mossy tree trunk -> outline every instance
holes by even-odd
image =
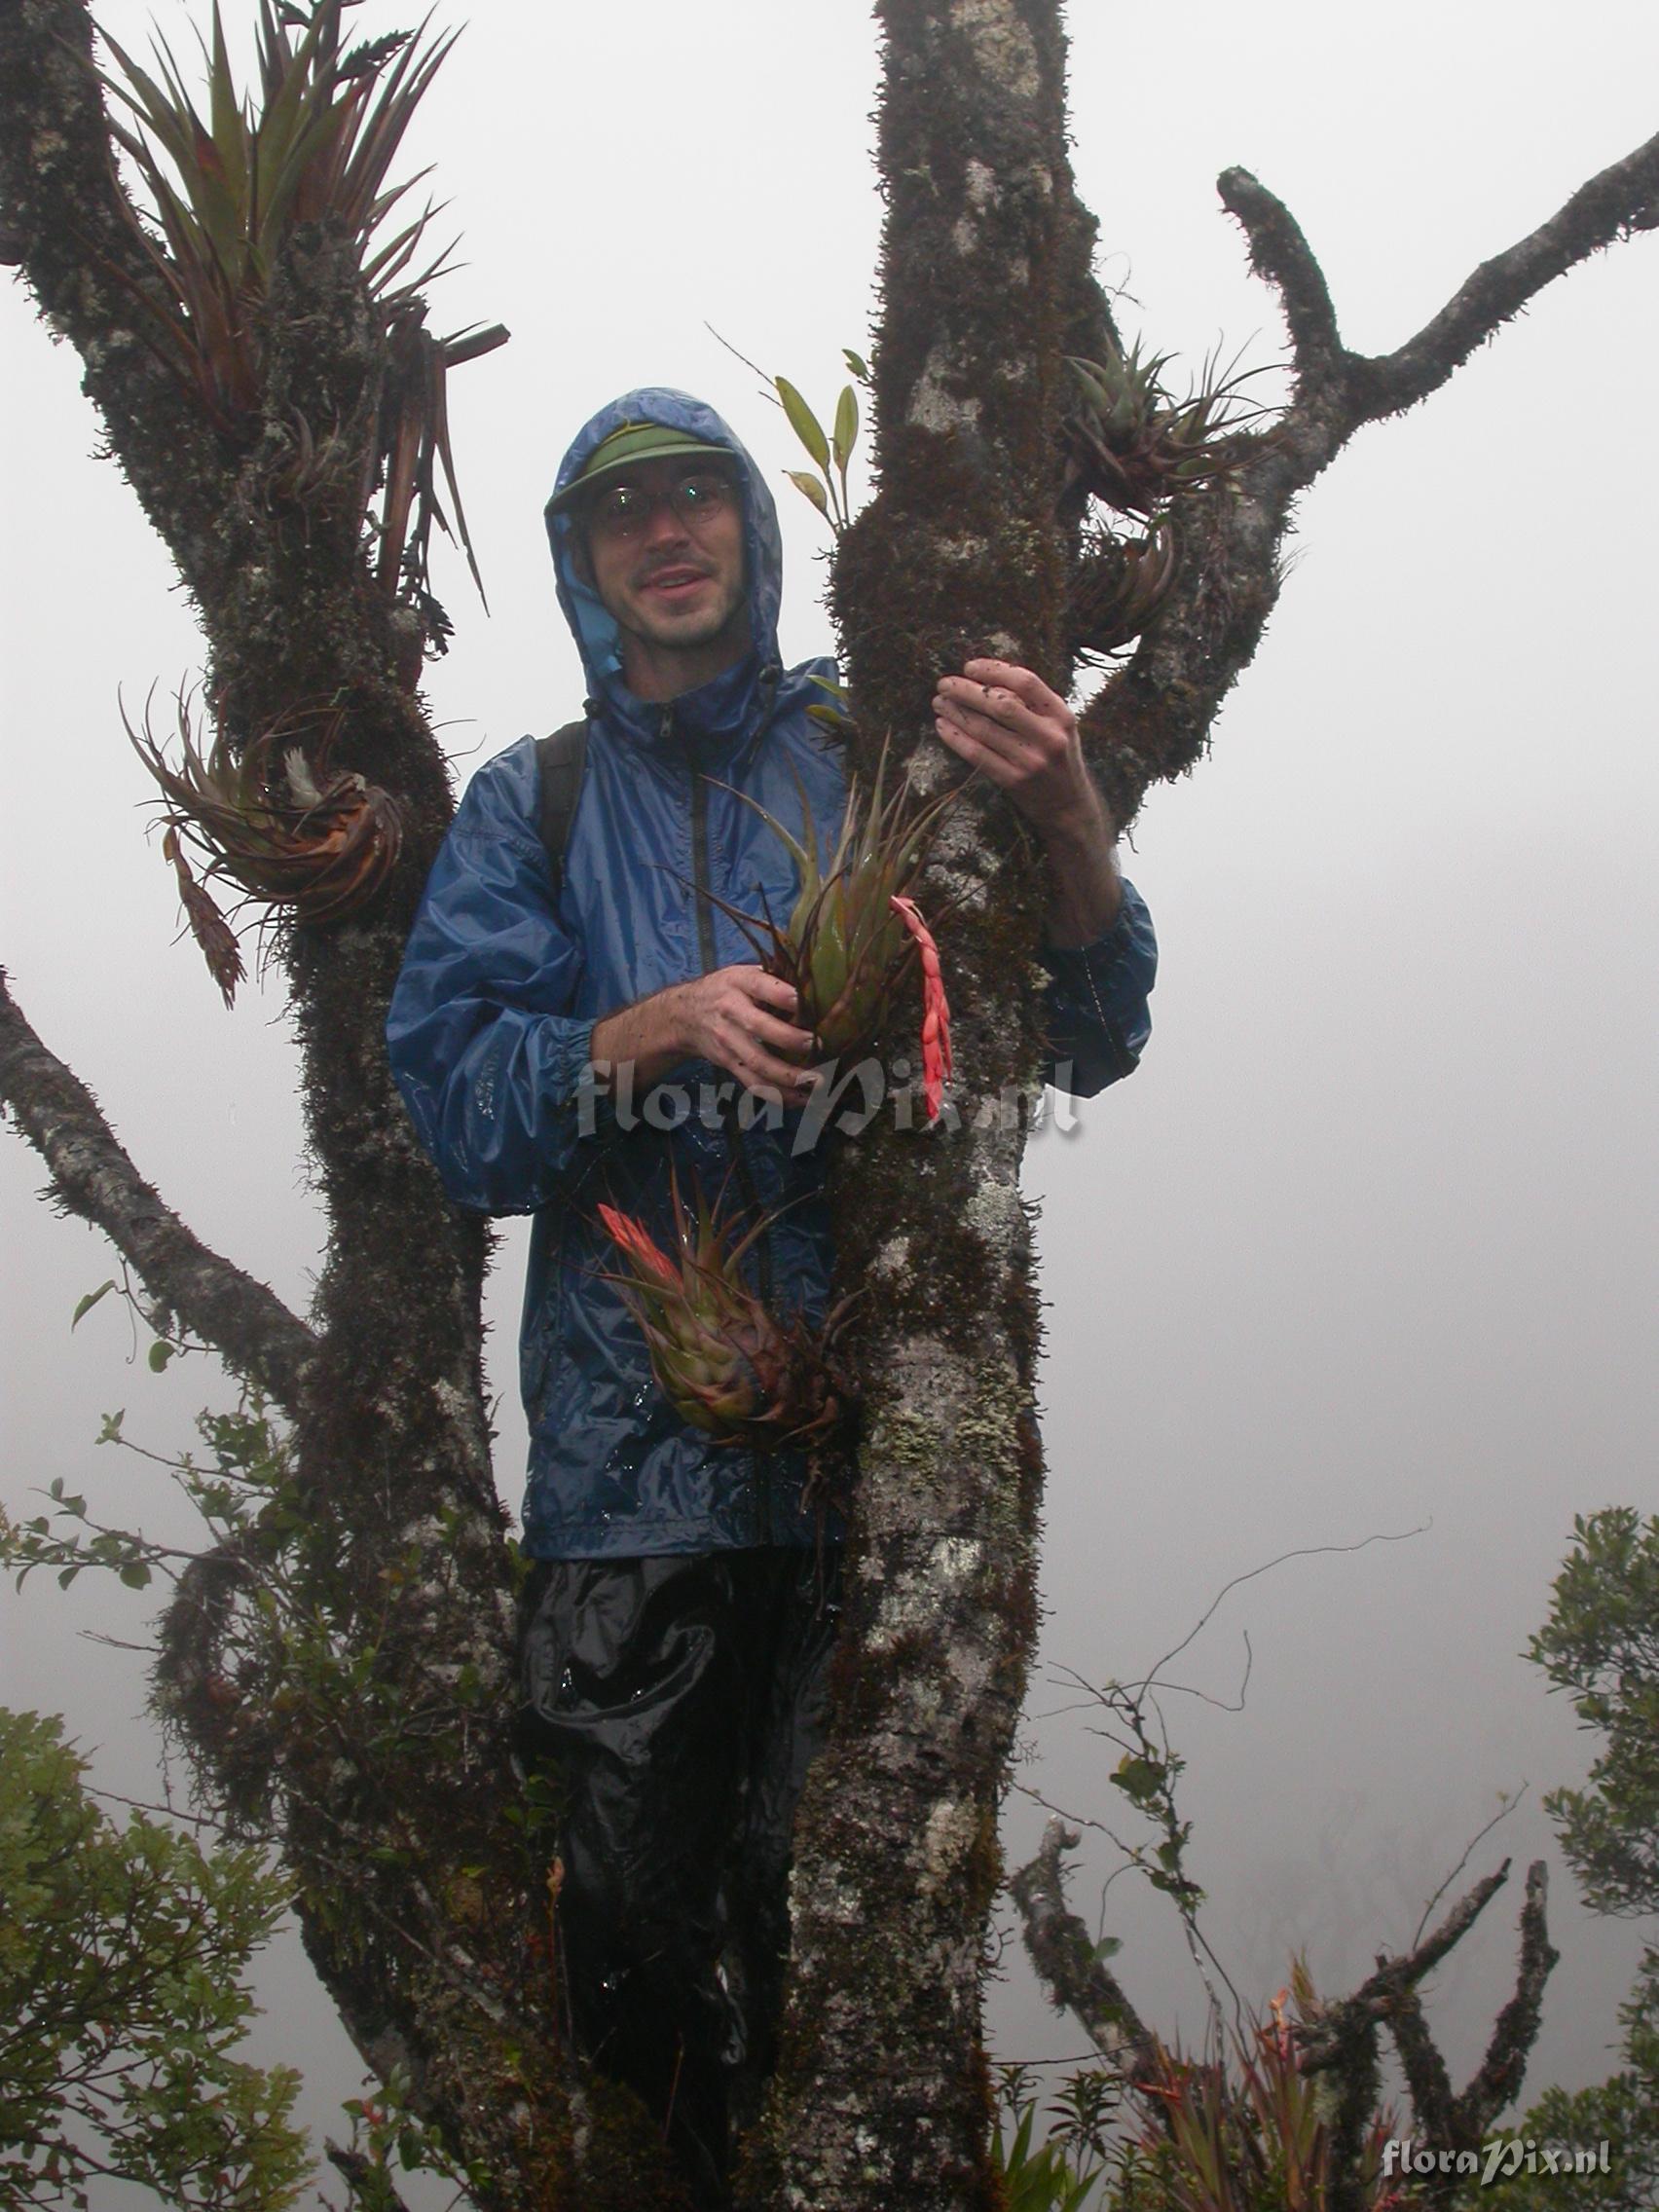
[[[510,1567],[490,1461],[479,1328],[486,1226],[449,1205],[396,1098],[384,1045],[385,1014],[419,892],[454,808],[445,758],[414,687],[422,647],[418,607],[378,584],[363,511],[392,363],[350,243],[324,222],[296,231],[262,310],[258,417],[227,433],[136,333],[135,296],[154,296],[155,279],[121,203],[83,0],[5,0],[0,9],[0,202],[8,244],[53,328],[76,346],[119,462],[189,588],[206,644],[205,693],[238,748],[296,712],[340,710],[333,762],[389,793],[403,816],[402,859],[385,895],[337,928],[288,930],[280,944],[300,1042],[309,1154],[326,1218],[326,1256],[310,1327],[182,1233],[183,1253],[141,1234],[157,1207],[77,1085],[45,1054],[8,997],[0,1006],[9,1100],[78,1207],[99,1219],[137,1266],[158,1320],[176,1314],[274,1395],[292,1424],[305,1526],[278,1563],[293,1617],[326,1620],[326,1634],[275,1650],[256,1668],[234,1616],[278,1562],[222,1551],[189,1573],[163,1630],[163,1715],[183,1737],[208,1793],[245,1827],[273,1834],[295,1877],[306,1946],[352,2039],[380,2075],[402,2068],[414,2102],[480,2174],[480,2201],[504,2212],[561,2201],[633,2208],[680,2200],[637,2106],[607,2115],[562,2069],[546,1960],[546,1895],[508,1809],[520,1793],[508,1757],[512,1692]],[[322,460],[296,492],[299,425]],[[28,1080],[48,1102],[29,1120]]]
[[[872,1125],[841,1161],[836,1248],[847,1282],[863,1285],[861,1363],[868,1389],[834,1737],[810,1781],[796,1834],[793,1975],[783,2066],[749,2181],[753,2205],[957,2207],[993,2202],[980,2000],[988,1912],[1000,1880],[997,1812],[1037,1628],[1036,1559],[1042,1468],[1033,1391],[1040,1334],[1030,1224],[1017,1187],[1027,1110],[1039,1087],[1037,938],[1045,877],[1007,806],[988,793],[955,813],[932,871],[933,897],[953,902],[947,939],[960,1113],[930,1133]],[[1065,352],[1085,350],[1104,312],[1088,274],[1093,226],[1076,205],[1065,148],[1064,46],[1053,0],[887,0],[879,161],[887,191],[880,322],[872,360],[878,495],[842,539],[834,566],[834,604],[865,767],[884,739],[903,756],[925,745],[940,769],[930,703],[938,676],[981,653],[1024,664],[1067,691],[1066,608],[1075,530],[1060,513]]]
[[[420,886],[453,809],[444,758],[417,696],[423,606],[377,581],[363,507],[394,365],[348,241],[321,224],[294,233],[262,311],[260,405],[237,433],[216,426],[136,335],[134,306],[156,283],[113,168],[85,0],[0,0],[0,254],[18,265],[53,328],[76,347],[117,460],[177,564],[205,632],[207,691],[239,748],[296,712],[339,710],[335,760],[393,796],[405,823],[401,863],[380,901],[339,926],[284,936],[328,1256],[309,1322],[202,1243],[142,1180],[83,1087],[35,1036],[0,979],[0,1102],[48,1161],[61,1202],[105,1230],[133,1269],[157,1324],[183,1323],[266,1392],[293,1422],[301,1514],[261,1524],[191,1572],[164,1631],[163,1698],[212,1797],[279,1845],[297,1880],[307,1944],[359,2048],[443,2128],[488,2212],[564,2205],[641,2212],[680,2200],[640,2108],[569,2069],[558,2047],[537,1849],[512,1822],[510,1570],[491,1472],[479,1356],[484,1228],[448,1205],[396,1103],[382,1044],[386,1006]],[[934,886],[954,901],[948,946],[963,1112],[935,1134],[874,1128],[842,1164],[841,1264],[859,1284],[869,1412],[833,1738],[802,1806],[793,1904],[795,1956],[783,2065],[743,2179],[750,2212],[993,2204],[978,2002],[1000,1792],[1034,1638],[1041,1461],[1031,1390],[1040,1331],[1017,1170],[1039,1059],[1035,948],[1044,874],[1004,806],[971,800],[939,847]],[[1023,661],[1065,691],[1091,572],[1061,466],[1066,352],[1101,357],[1108,325],[1067,164],[1059,0],[883,0],[884,309],[874,360],[878,496],[839,548],[834,598],[864,749],[921,745],[935,678],[978,651]],[[1291,505],[1360,424],[1421,400],[1547,280],[1615,238],[1659,222],[1659,139],[1586,184],[1550,222],[1480,269],[1425,329],[1386,357],[1349,353],[1316,263],[1287,211],[1242,170],[1220,188],[1285,308],[1297,377],[1290,408],[1180,509],[1181,565],[1167,601],[1083,719],[1107,794],[1125,823],[1150,780],[1189,768],[1272,608]],[[291,1633],[260,1642],[256,1596],[281,1582]]]

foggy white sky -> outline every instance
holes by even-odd
[[[1579,1914],[1537,1797],[1582,1773],[1587,1748],[1521,1653],[1579,1509],[1655,1498],[1654,818],[1655,244],[1639,239],[1559,283],[1423,411],[1363,434],[1307,503],[1285,599],[1196,777],[1149,801],[1127,866],[1151,901],[1163,950],[1154,1041],[1140,1075],[1032,1150],[1050,1311],[1046,1664],[1131,1677],[1185,1633],[1225,1578],[1285,1550],[1425,1527],[1410,1543],[1293,1563],[1232,1596],[1178,1678],[1233,1698],[1248,1627],[1256,1660],[1243,1714],[1173,1701],[1213,1938],[1244,1990],[1265,2000],[1303,1945],[1321,1987],[1341,1990],[1396,1944],[1505,1788],[1532,1792],[1476,1859],[1550,1857],[1561,1949],[1532,2083],[1602,2075],[1637,1936]],[[555,607],[538,513],[568,435],[595,405],[633,383],[681,383],[726,411],[779,485],[791,564],[785,651],[828,650],[817,519],[777,476],[793,460],[781,420],[703,325],[828,400],[844,344],[865,344],[879,210],[868,177],[875,42],[860,5],[533,8],[481,0],[420,126],[467,265],[439,288],[437,326],[502,319],[513,344],[454,379],[451,421],[493,618],[449,558],[439,579],[459,635],[427,687],[461,768],[571,715],[581,681]],[[1212,192],[1217,170],[1241,161],[1290,203],[1322,260],[1350,344],[1390,347],[1424,321],[1466,273],[1653,130],[1659,18],[1637,4],[1400,5],[1381,18],[1302,0],[1193,1],[1179,14],[1094,5],[1073,12],[1078,169],[1127,331],[1198,357],[1221,339],[1271,358],[1279,324]],[[279,992],[250,993],[228,1018],[177,916],[115,709],[197,667],[187,613],[77,391],[76,364],[9,295],[0,331],[7,375],[2,963],[39,1031],[92,1086],[143,1169],[210,1241],[303,1304],[316,1250]],[[92,1438],[101,1411],[125,1404],[130,1432],[170,1447],[224,1384],[202,1361],[153,1380],[110,1301],[69,1338],[74,1300],[112,1271],[102,1240],[33,1203],[40,1168],[10,1132],[0,1139],[7,1502],[61,1473],[116,1517],[166,1512]],[[70,1632],[142,1636],[142,1602],[84,1580],[66,1600],[41,1581],[0,1599],[7,1700],[63,1710],[109,1788],[153,1792],[139,1662]],[[1200,2001],[1166,1914],[1122,1880],[1108,1901],[1126,1985],[1161,2025],[1198,2029]],[[1517,1894],[1440,1978],[1432,2009],[1465,2072],[1507,1982]],[[357,2071],[307,2000],[292,1949],[272,1968],[265,2047],[306,2059],[319,2127]],[[1112,1819],[1108,1754],[1073,1717],[1032,1721],[1028,1780],[1078,1812]],[[511,1368],[523,1240],[510,1231],[492,1293],[503,1493],[517,1502],[522,1446]],[[1002,2055],[1077,2050],[1018,1974],[995,2002]],[[107,0],[109,27],[140,51],[151,10]],[[1038,1816],[1012,1800],[1010,1850],[1030,1844]],[[153,17],[183,51],[187,11],[162,0]],[[1114,1861],[1087,1849],[1083,1907]],[[370,0],[365,31],[407,19]],[[1034,1715],[1068,1701],[1039,1678]]]

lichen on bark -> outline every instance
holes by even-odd
[[[1005,808],[971,794],[934,859],[954,902],[950,945],[958,1078],[971,1111],[935,1133],[870,1128],[841,1161],[836,1250],[847,1279],[865,1284],[859,1348],[869,1390],[834,1733],[810,1781],[796,1833],[793,1969],[783,2065],[744,2188],[750,2205],[964,2206],[994,2201],[980,2012],[983,1928],[1000,1877],[997,1808],[1035,1628],[1035,1560],[1040,1466],[1032,1389],[1039,1335],[1029,1223],[1017,1194],[1022,1117],[974,1114],[974,1098],[1034,1092],[1041,1050],[1030,989],[1043,883]],[[890,190],[881,263],[884,313],[872,353],[877,495],[840,542],[831,592],[864,753],[885,740],[903,757],[928,745],[936,677],[986,649],[1024,662],[1066,688],[1062,640],[1068,528],[1057,512],[1062,347],[1078,313],[1083,247],[1063,139],[1063,45],[1053,8],[993,0],[881,7],[885,46],[879,158]]]
[[[254,1586],[259,1543],[202,1562],[169,1619],[166,1692],[211,1792],[269,1817],[298,1879],[309,1948],[369,2063],[408,2068],[416,2102],[476,2170],[486,2206],[668,2207],[682,2195],[639,2107],[571,2065],[544,1966],[546,1841],[502,1817],[523,1808],[510,1755],[512,1568],[491,1477],[478,1314],[487,1233],[447,1203],[392,1095],[381,1031],[408,920],[453,807],[444,756],[415,694],[424,609],[388,583],[365,528],[379,417],[395,368],[345,240],[325,222],[291,235],[263,306],[261,407],[234,434],[212,424],[139,335],[135,306],[153,279],[111,159],[84,0],[0,0],[0,248],[19,263],[52,328],[77,347],[116,459],[175,560],[206,636],[208,696],[240,748],[293,711],[339,711],[337,760],[390,793],[403,815],[402,862],[380,903],[336,927],[278,933],[300,1040],[309,1147],[330,1240],[312,1327],[197,1241],[155,1197],[96,1111],[0,992],[0,1097],[54,1165],[64,1201],[108,1230],[160,1310],[180,1313],[292,1413],[305,1536],[284,1570],[334,1640],[313,1663],[327,1725],[301,1728],[216,1667]],[[749,2207],[977,2207],[995,2202],[979,2014],[983,1926],[999,1878],[996,1808],[1034,1638],[1042,1468],[1031,1386],[1041,1333],[1018,1162],[1040,1063],[1035,961],[1043,874],[1006,807],[974,794],[939,841],[933,880],[946,894],[964,1113],[936,1132],[876,1126],[842,1158],[837,1232],[844,1274],[866,1286],[859,1326],[869,1400],[833,1738],[802,1809],[794,1888],[795,1960],[782,2067],[742,2183]],[[1065,692],[1081,501],[1062,480],[1066,353],[1100,359],[1112,327],[1067,162],[1058,0],[884,0],[880,165],[888,201],[873,396],[878,497],[843,537],[832,585],[866,768],[884,736],[935,784],[950,765],[926,753],[935,678],[978,650],[1025,662]],[[1545,280],[1659,210],[1659,139],[1585,185],[1550,222],[1482,268],[1417,338],[1377,359],[1349,353],[1315,261],[1284,208],[1241,170],[1221,180],[1259,268],[1284,299],[1298,373],[1292,407],[1228,472],[1183,499],[1176,585],[1084,720],[1121,824],[1152,781],[1189,768],[1272,608],[1291,505],[1358,425],[1422,398]]]

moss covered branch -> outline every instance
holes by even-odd
[[[1428,2026],[1419,1992],[1425,1976],[1462,1940],[1509,1876],[1507,1862],[1464,1895],[1426,1938],[1406,1955],[1381,1959],[1375,1972],[1347,1998],[1329,2005],[1296,2031],[1303,2071],[1329,2078],[1333,2106],[1347,2120],[1346,2135],[1357,2143],[1357,2123],[1369,2119],[1378,2094],[1378,2032],[1385,2025],[1397,2050],[1413,2105],[1415,2122],[1426,2147],[1440,2153],[1478,2153],[1499,2112],[1518,2095],[1541,2019],[1542,1989],[1559,1956],[1549,1942],[1545,1917],[1546,1874],[1541,1861],[1528,1870],[1515,1990],[1497,2017],[1483,2064],[1460,2094],[1454,2091],[1449,2069]],[[1437,2182],[1431,2177],[1424,2188],[1428,2200],[1449,2202],[1456,2193],[1454,2173]]]
[[[1224,171],[1218,187],[1223,203],[1244,229],[1254,269],[1278,291],[1291,342],[1297,383],[1291,403],[1273,427],[1238,441],[1235,465],[1222,477],[1177,502],[1182,557],[1177,580],[1131,659],[1114,673],[1082,718],[1084,734],[1120,825],[1132,821],[1151,784],[1187,773],[1200,758],[1225,697],[1253,656],[1279,591],[1281,551],[1295,503],[1363,424],[1405,410],[1430,395],[1552,279],[1616,240],[1659,226],[1659,140],[1658,135],[1580,187],[1546,223],[1477,269],[1424,329],[1387,355],[1362,356],[1344,347],[1330,288],[1301,229],[1283,203],[1241,167]]]
[[[88,1088],[43,1044],[13,998],[0,969],[0,1104],[51,1169],[50,1198],[65,1210],[100,1229],[136,1272],[152,1303],[158,1325],[172,1317],[222,1354],[228,1366],[290,1413],[301,1403],[319,1351],[316,1337],[271,1290],[205,1246],[144,1179],[116,1137]]]
[[[1009,1891],[1021,1917],[1023,1940],[1034,1970],[1056,2008],[1070,2010],[1108,2066],[1130,2082],[1158,2078],[1160,2063],[1156,2043],[1118,1981],[1098,1954],[1083,1921],[1066,1906],[1062,1854],[1077,1847],[1080,1837],[1056,1816],[1050,1820],[1037,1855],[1010,1878]]]

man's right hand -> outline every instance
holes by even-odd
[[[755,964],[742,964],[712,971],[687,982],[672,986],[600,1020],[593,1031],[588,1053],[595,1063],[634,1062],[636,1086],[647,1088],[684,1059],[702,1058],[730,1074],[750,1092],[793,1106],[804,1105],[816,1083],[806,1062],[815,1048],[812,1033],[795,1025],[798,998],[793,987]]]

